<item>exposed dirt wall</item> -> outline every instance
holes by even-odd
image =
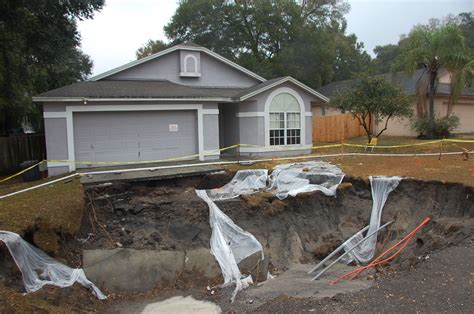
[[[93,233],[84,247],[88,249],[117,247],[117,242],[124,247],[139,249],[154,249],[179,250],[209,246],[210,231],[207,205],[196,196],[194,189],[219,187],[230,180],[231,174],[222,173],[203,177],[161,181],[157,183],[117,184],[86,191],[89,215],[85,219],[83,236]],[[328,197],[319,192],[303,194],[280,201],[270,194],[265,192],[217,203],[219,207],[244,229],[254,234],[264,247],[273,268],[284,269],[293,263],[308,262],[326,255],[344,240],[369,223],[372,201],[369,183],[363,180],[347,177],[338,189],[337,197]],[[458,240],[472,232],[472,220],[474,216],[474,189],[460,184],[450,184],[404,179],[395,191],[390,194],[382,215],[382,221],[395,220],[388,230],[381,233],[380,243],[383,247],[401,238],[430,214],[434,220],[421,233],[413,254],[442,247]]]

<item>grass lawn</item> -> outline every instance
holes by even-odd
[[[35,235],[35,243],[48,252],[58,253],[58,232],[63,232],[73,235],[79,230],[84,206],[83,192],[79,179],[75,178],[55,183],[51,185],[9,197],[4,199],[0,199],[0,230],[4,230],[16,232],[21,234],[27,231],[31,231],[36,230]],[[0,195],[4,195],[16,191],[51,180],[56,178],[51,178],[38,181],[25,183],[17,183],[12,185],[0,184]]]
[[[465,142],[461,143],[457,142],[431,143],[433,140],[420,139],[413,137],[391,136],[381,136],[378,140],[377,145],[372,152],[377,153],[439,153],[440,151],[445,152],[461,152],[465,150],[474,151],[474,142]],[[339,147],[335,148],[328,148],[314,149],[314,153],[322,154],[333,153],[340,153],[344,150],[344,153],[355,152],[365,152],[365,147],[351,147],[345,146],[343,150]],[[363,136],[344,140],[344,143],[367,146],[367,137]],[[326,145],[339,144],[342,142],[335,142],[333,143],[314,143],[313,147],[322,147]],[[390,148],[377,147],[378,146],[394,146],[397,145],[415,145],[410,147]],[[474,137],[458,137],[453,139],[466,140],[474,140]],[[371,151],[370,146],[367,151]]]

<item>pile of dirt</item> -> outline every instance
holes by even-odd
[[[210,231],[207,205],[195,194],[194,190],[221,186],[230,180],[231,174],[221,173],[217,175],[142,183],[123,183],[94,188],[87,191],[88,215],[84,224],[83,237],[88,239],[84,245],[85,249],[124,247],[139,249],[174,249],[179,250],[201,247],[209,248]],[[337,197],[328,197],[319,192],[307,193],[281,200],[265,192],[225,201],[217,202],[218,206],[240,226],[253,234],[262,243],[273,269],[286,269],[294,263],[307,263],[323,257],[349,237],[368,223],[371,211],[372,201],[369,182],[361,179],[346,177],[337,192]],[[474,188],[458,184],[449,184],[405,179],[389,197],[382,215],[382,221],[395,221],[388,229],[380,233],[379,250],[393,243],[419,224],[427,216],[432,216],[432,221],[418,236],[418,240],[410,247],[411,257],[457,243],[472,232],[474,212]]]

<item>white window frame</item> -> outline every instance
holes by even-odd
[[[198,64],[198,59],[195,55],[191,54],[187,54],[182,60],[183,64],[181,68],[184,71],[180,72],[180,77],[199,77],[202,75],[199,71],[200,67]],[[188,64],[187,63],[189,59],[193,60],[194,63],[194,69],[193,69],[188,68]],[[191,64],[190,66],[191,68],[193,67]]]
[[[284,119],[283,120],[284,124],[284,128],[272,128],[271,125],[271,120],[270,123],[269,133],[273,130],[283,130],[284,132],[284,144],[280,145],[271,145],[271,143],[268,144],[271,146],[300,146],[301,144],[302,139],[301,128],[301,120],[303,119],[300,112],[298,111],[292,111],[278,112],[274,111],[276,112],[269,112],[269,116],[272,114],[283,114]],[[287,131],[289,130],[300,130],[300,144],[288,144],[288,138]],[[289,128],[288,125],[288,114],[299,114],[300,116],[300,127],[298,128]],[[269,135],[269,139],[271,139],[270,133]]]
[[[189,54],[185,56],[184,61],[184,73],[188,73],[197,74],[198,72],[198,64],[197,59],[194,55],[190,54]],[[192,72],[191,73],[187,67],[187,62],[189,58],[192,58],[194,61],[194,71]]]
[[[271,147],[288,146],[305,146],[306,144],[305,119],[306,121],[305,109],[304,102],[301,96],[294,90],[288,87],[280,87],[271,92],[267,98],[265,104],[264,113],[265,111],[265,146],[270,147],[270,109],[273,99],[277,96],[282,93],[287,93],[293,96],[298,102],[300,107],[300,111],[296,112],[292,111],[294,113],[300,113],[300,144],[294,144],[286,145],[286,122],[287,118],[285,113],[285,145],[271,145]]]

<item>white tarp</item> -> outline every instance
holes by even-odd
[[[35,292],[47,284],[54,285],[60,287],[67,287],[72,285],[76,282],[91,290],[94,295],[99,299],[106,299],[106,297],[92,282],[87,279],[83,269],[74,269],[58,262],[39,249],[30,244],[24,240],[16,233],[5,231],[0,231],[0,241],[4,242],[8,249],[12,257],[22,274],[24,284],[27,292]]]
[[[343,181],[344,173],[336,166],[327,162],[317,161],[309,161],[308,162],[281,164],[276,166],[269,177],[267,169],[251,169],[238,171],[230,182],[219,188],[212,189],[207,191],[209,198],[214,201],[220,201],[235,198],[241,195],[249,195],[265,189],[275,194],[279,199],[283,199],[289,196],[295,196],[300,193],[316,191],[317,190],[321,191],[328,196],[335,196],[338,185]],[[270,182],[270,186],[266,186],[268,178]]]
[[[377,230],[380,226],[382,210],[390,193],[395,190],[402,178],[397,176],[390,177],[380,176],[373,177],[369,177],[371,185],[372,196],[373,202],[369,226],[369,228],[366,234],[371,234]],[[349,253],[350,258],[356,260],[360,263],[368,263],[374,257],[377,240],[377,232],[374,235],[362,243]],[[347,251],[364,238],[362,232],[359,232],[344,243],[344,249]]]
[[[344,175],[340,168],[330,163],[318,161],[307,161],[309,162],[293,163],[277,165],[273,170],[270,176],[270,185],[269,189],[281,200],[289,196],[295,196],[300,193],[316,191],[317,190],[321,191],[328,196],[335,196],[338,185],[342,182]]]
[[[225,185],[219,188],[212,189],[207,191],[207,194],[211,200],[218,201],[235,198],[241,195],[247,195],[255,193],[261,189],[265,188],[267,184],[268,170],[264,169],[250,169],[246,170],[239,170],[235,175],[231,181]]]
[[[263,247],[251,233],[245,231],[233,222],[227,215],[222,212],[214,202],[210,199],[205,190],[196,190],[196,194],[208,204],[210,216],[210,225],[212,230],[211,241],[210,239],[211,252],[214,256],[219,264],[224,278],[224,287],[234,282],[236,285],[231,301],[233,301],[237,292],[248,286],[252,281],[251,276],[243,278],[238,267],[238,263],[247,257],[257,252],[261,251],[263,260]]]

